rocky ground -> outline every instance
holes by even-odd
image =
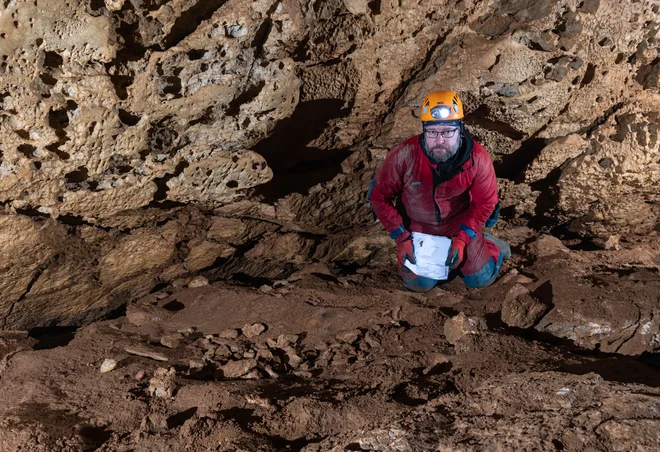
[[[0,4],[0,146],[0,451],[400,450],[660,450],[657,394],[660,341],[660,226],[658,110],[660,103],[660,6],[656,1],[578,0],[435,1],[393,0],[9,0]],[[456,279],[423,296],[403,291],[394,271],[394,245],[380,225],[372,223],[365,195],[375,171],[391,146],[420,131],[418,117],[424,94],[440,89],[457,90],[464,101],[468,131],[491,152],[498,178],[503,224],[496,233],[513,245],[514,255],[492,288],[469,291]]]
[[[81,328],[2,331],[0,371],[0,448],[4,451],[249,451],[302,450],[306,451],[527,450],[658,450],[660,443],[660,361],[653,352],[658,345],[657,311],[660,299],[660,240],[655,236],[605,244],[600,249],[551,237],[521,238],[519,229],[498,232],[515,245],[513,259],[504,265],[502,276],[490,289],[467,290],[457,278],[424,295],[401,291],[391,263],[379,269],[351,269],[312,264],[283,280],[222,281],[209,284],[203,276],[191,280],[186,288],[163,287],[110,318]]]

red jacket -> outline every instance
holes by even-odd
[[[498,202],[497,182],[492,160],[484,147],[474,141],[472,154],[462,166],[463,171],[451,179],[434,187],[431,163],[425,155],[419,143],[420,136],[414,136],[394,147],[389,153],[381,166],[376,173],[375,184],[369,197],[373,210],[393,239],[406,230],[451,237],[461,237],[468,245],[475,233],[480,232],[486,221],[493,212]],[[398,211],[393,202],[398,195],[405,212]]]

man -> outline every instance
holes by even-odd
[[[408,289],[419,292],[429,291],[437,284],[437,280],[418,276],[403,265],[406,258],[415,264],[412,231],[452,238],[449,256],[445,264],[460,271],[461,278],[469,288],[485,287],[491,284],[497,276],[503,259],[510,257],[510,248],[504,243],[481,230],[489,219],[496,221],[499,210],[497,183],[492,161],[486,149],[474,141],[464,127],[462,102],[455,92],[440,91],[431,93],[423,100],[420,118],[423,126],[423,134],[407,139],[392,149],[377,172],[368,196],[374,212],[397,244],[398,271]],[[398,207],[394,203],[395,197],[399,199]]]

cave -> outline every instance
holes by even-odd
[[[0,150],[0,391],[0,451],[285,450],[315,451],[526,450],[656,450],[660,427],[660,190],[660,61],[660,10],[654,2],[516,0],[423,2],[412,0],[12,0],[0,4]],[[368,193],[378,171],[404,143],[419,143],[427,93],[452,90],[461,98],[465,126],[497,187],[490,196],[499,203],[499,220],[486,231],[509,245],[487,287],[470,287],[463,264],[479,254],[468,244],[457,269],[424,293],[407,290],[399,275],[400,240],[372,212]],[[409,230],[407,199],[394,193],[391,207]],[[468,206],[475,201],[472,181],[463,187]],[[411,179],[411,190],[422,190],[422,182]]]

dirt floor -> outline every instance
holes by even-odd
[[[515,246],[513,259],[504,265],[501,278],[490,289],[467,290],[457,278],[424,295],[402,291],[391,267],[340,273],[321,265],[312,265],[288,279],[258,286],[226,282],[177,290],[165,288],[128,307],[125,314],[78,329],[49,329],[0,333],[0,450],[5,451],[369,451],[573,450],[578,451],[660,450],[660,361],[655,358],[654,314],[660,307],[660,241],[656,238],[622,243],[617,249],[584,251],[548,238]]]

